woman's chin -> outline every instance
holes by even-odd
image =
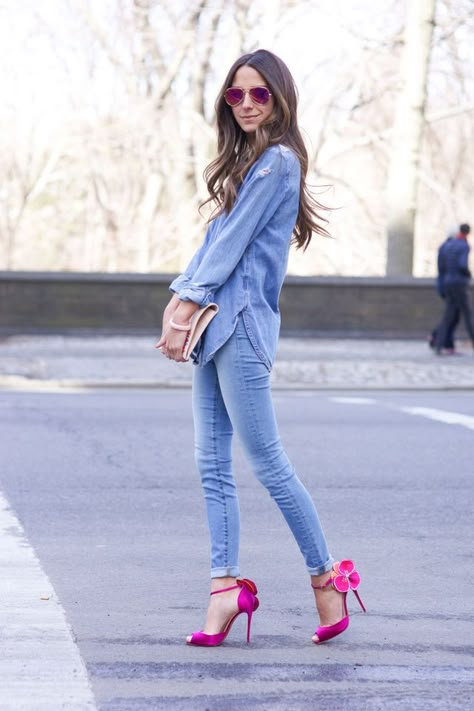
[[[255,122],[246,121],[242,121],[242,123],[240,123],[240,126],[243,131],[247,133],[255,133],[255,132],[259,126],[259,123]]]

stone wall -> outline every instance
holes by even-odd
[[[169,297],[168,285],[173,275],[49,273],[21,272],[0,272],[0,332],[5,333],[59,333],[100,330],[104,332],[157,331],[161,325],[161,313]],[[409,278],[377,278],[287,277],[281,296],[282,333],[289,335],[332,335],[359,336],[424,337],[439,319],[442,311],[442,303],[434,290],[434,280]]]

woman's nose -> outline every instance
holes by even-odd
[[[253,103],[249,93],[247,91],[244,95],[244,98],[242,104],[244,108],[251,108],[253,107]]]

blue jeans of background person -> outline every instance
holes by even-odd
[[[444,290],[445,296],[445,309],[443,317],[437,329],[436,340],[436,351],[440,353],[446,338],[451,322],[452,324],[456,311],[463,315],[466,330],[474,347],[474,327],[470,309],[468,287],[463,284],[452,284],[445,286]]]
[[[240,529],[239,506],[232,468],[231,447],[234,428],[239,437],[257,478],[266,488],[279,507],[289,526],[303,555],[308,572],[315,576],[330,570],[333,564],[313,501],[296,474],[281,444],[271,398],[269,371],[256,354],[249,339],[241,315],[234,333],[208,364],[194,367],[193,386],[193,408],[195,428],[195,456],[205,495],[211,543],[211,577],[239,576],[239,545]]]
[[[442,344],[441,347],[448,350],[455,350],[455,344],[454,335],[460,319],[460,311],[461,310],[457,309],[452,312],[452,319],[449,323],[446,330],[446,335]],[[437,336],[439,325],[431,332],[431,335],[429,343],[430,347],[434,349],[436,346],[437,340]],[[444,294],[441,298],[445,299]]]

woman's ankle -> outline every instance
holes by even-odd
[[[325,585],[331,576],[331,571],[329,571],[317,576],[311,575],[310,578],[311,586],[315,589],[320,588]]]
[[[223,590],[229,587],[233,587],[236,583],[237,578],[235,577],[225,576],[227,577],[211,578],[211,593],[219,590]]]

